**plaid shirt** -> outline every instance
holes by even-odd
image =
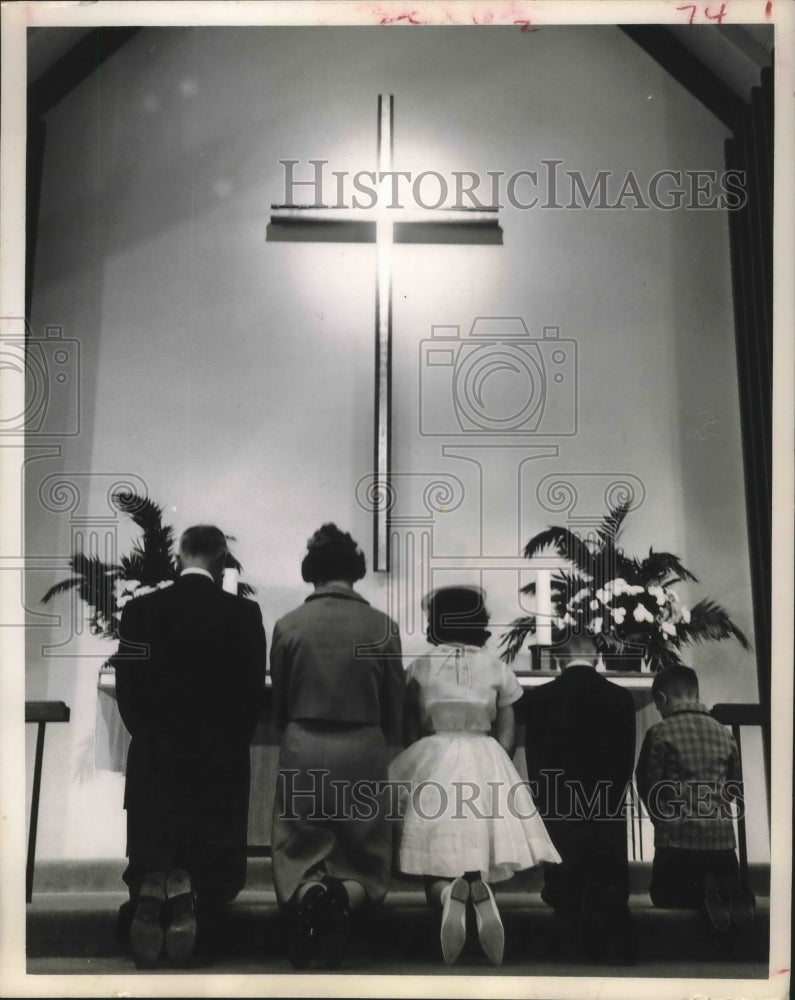
[[[731,804],[741,794],[738,749],[732,734],[711,716],[704,705],[696,702],[677,708],[667,717],[647,731],[636,768],[637,788],[655,827],[655,846],[705,850],[734,849],[735,839]]]

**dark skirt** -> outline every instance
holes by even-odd
[[[273,815],[272,844],[274,884],[279,905],[287,905],[302,881],[320,879],[324,874],[360,882],[371,902],[381,901],[388,887],[392,860],[392,824],[388,818],[387,796],[377,788],[387,780],[388,759],[385,741],[380,726],[343,724],[304,720],[288,724],[281,744]]]

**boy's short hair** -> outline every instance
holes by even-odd
[[[597,652],[594,636],[585,629],[573,627],[569,629],[557,630],[553,628],[551,651],[553,655],[563,658],[569,658],[584,657],[590,659],[595,659]]]
[[[185,530],[180,539],[180,554],[184,557],[202,557],[210,561],[217,561],[225,558],[227,553],[227,542],[226,537],[220,529],[212,525],[195,525]]]
[[[667,697],[682,698],[699,698],[699,687],[697,674],[693,669],[682,664],[678,664],[666,668],[655,674],[652,686],[652,696],[663,692]]]

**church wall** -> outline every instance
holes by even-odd
[[[376,94],[396,97],[395,169],[543,172],[545,158],[582,173],[589,186],[599,170],[614,171],[613,192],[629,169],[645,180],[661,169],[723,171],[724,128],[617,29],[590,27],[526,33],[509,29],[146,29],[49,113],[32,320],[35,330],[54,323],[80,344],[81,430],[59,440],[60,452],[31,461],[26,481],[28,550],[62,558],[81,529],[115,539],[126,552],[133,534],[107,507],[108,488],[119,481],[146,487],[178,531],[197,521],[215,521],[232,536],[270,633],[276,618],[305,597],[299,566],[307,536],[324,520],[337,520],[371,552],[369,516],[354,488],[372,470],[374,247],[365,244],[265,243],[271,204],[285,200],[280,159],[298,159],[305,180],[310,159],[328,159],[330,169],[353,172],[374,167]],[[423,584],[457,578],[444,560],[467,554],[489,593],[495,633],[517,613],[518,574],[494,568],[546,524],[600,518],[610,485],[630,482],[638,501],[623,535],[626,548],[642,553],[651,545],[677,553],[702,582],[684,593],[722,602],[750,637],[752,633],[726,214],[715,211],[521,209],[507,204],[500,212],[504,246],[400,246],[394,249],[393,463],[398,497],[394,514],[403,556],[391,582],[371,573],[361,587],[366,597],[400,617],[407,653],[422,645],[419,601]],[[42,620],[38,597],[65,570],[45,567],[28,575],[27,602],[33,624],[28,645],[28,698],[61,698],[72,706],[72,723],[48,731],[39,846],[40,858],[121,857],[124,847],[121,778],[92,766],[96,672],[111,648],[105,641],[73,633],[68,600],[51,608],[63,621]],[[465,336],[476,317],[521,316],[535,339],[551,326],[577,355],[576,377],[550,405],[566,409],[576,388],[577,433],[559,435],[553,422],[546,437],[509,434],[477,451],[470,435],[422,433],[420,403],[452,422],[450,389],[429,382],[421,351],[434,326],[458,326]],[[753,656],[726,642],[692,650],[706,701],[753,701],[757,697]],[[79,500],[42,502],[40,485],[59,475],[79,483]],[[568,483],[577,501],[555,509],[549,492],[556,477]],[[766,832],[758,821],[750,832],[752,857],[766,857]],[[428,507],[426,487],[439,480],[453,493]],[[433,539],[433,564],[418,557],[423,534]]]

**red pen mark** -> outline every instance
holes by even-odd
[[[539,27],[531,27],[532,23],[530,19],[518,19],[513,21],[514,25],[519,26],[522,33],[537,32],[542,29]]]
[[[716,15],[710,13],[709,7],[705,7],[705,18],[716,21],[720,25],[724,16],[726,12],[726,7],[725,3],[722,3],[720,9]]]
[[[770,19],[772,12],[772,6],[773,8],[772,0],[767,0],[765,8],[765,18]]]
[[[415,25],[420,25],[426,23],[422,20],[417,18],[416,12],[411,12],[411,13],[389,16],[391,15],[386,15],[382,16],[379,23],[383,25],[405,22]]]
[[[695,5],[684,5],[686,6],[677,7],[676,9],[681,11],[688,10],[691,12],[688,21],[688,23],[692,25],[694,21],[695,14],[697,9]]]
[[[493,20],[493,12],[488,11],[481,16],[477,15],[478,14],[473,15],[473,23],[477,25],[486,24],[490,24]]]

